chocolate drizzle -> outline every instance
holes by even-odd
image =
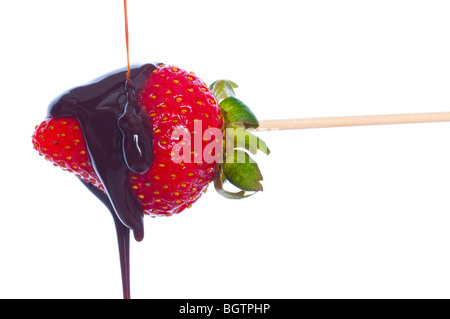
[[[122,280],[123,294],[124,299],[130,299],[131,290],[130,287],[130,254],[129,256],[130,248],[130,229],[124,225],[118,218],[112,205],[108,197],[105,193],[94,186],[93,184],[84,182],[84,180],[80,180],[96,197],[102,201],[109,210],[114,220],[116,232],[118,243],[120,263]]]
[[[48,116],[53,118],[74,117],[79,121],[93,166],[105,189],[106,194],[91,185],[86,185],[108,208],[111,212],[115,221],[121,258],[122,278],[124,285],[124,297],[129,296],[129,229],[133,230],[134,236],[137,241],[141,241],[144,237],[143,216],[143,209],[129,185],[128,170],[141,174],[149,170],[153,161],[153,145],[151,123],[149,118],[141,112],[136,96],[144,89],[146,83],[156,66],[152,64],[146,64],[140,67],[131,69],[130,78],[126,80],[126,71],[118,72],[107,76],[92,84],[72,89],[51,103],[48,110]]]
[[[144,174],[150,169],[153,155],[153,147],[152,128],[148,115],[141,116],[141,109],[138,104],[132,81],[129,78],[126,82],[126,87],[127,101],[123,113],[118,120],[118,126],[123,135],[122,144],[124,159],[128,168],[135,173],[140,174]]]

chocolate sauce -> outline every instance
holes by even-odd
[[[126,84],[127,103],[126,104],[123,113],[118,120],[118,126],[123,136],[122,143],[124,159],[129,169],[135,173],[140,174],[146,173],[149,169],[151,165],[153,157],[153,144],[152,127],[148,116],[141,114],[141,108],[138,104],[133,83],[130,79],[127,79]]]
[[[115,225],[119,251],[120,265],[121,269],[122,281],[123,295],[124,299],[130,299],[131,290],[130,287],[130,254],[129,256],[130,248],[130,229],[125,226],[118,218],[112,205],[108,197],[104,192],[100,190],[90,183],[86,183],[84,180],[80,179],[80,180],[96,197],[102,201],[109,210],[114,220]]]
[[[143,209],[129,184],[128,170],[141,174],[149,170],[153,161],[153,144],[151,124],[149,117],[142,113],[135,96],[140,94],[156,66],[152,64],[145,64],[140,67],[131,69],[129,79],[125,80],[127,71],[122,71],[108,75],[94,83],[72,89],[51,103],[48,110],[48,116],[53,118],[74,117],[79,121],[93,166],[105,189],[105,193],[85,183],[88,188],[106,205],[111,212],[115,222],[118,238],[125,298],[129,295],[129,229],[133,229],[135,240],[140,241],[144,238],[143,215]]]

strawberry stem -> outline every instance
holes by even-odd
[[[235,83],[229,80],[218,80],[211,84],[210,87],[217,99],[221,110],[224,121],[224,127],[225,141],[222,152],[224,156],[224,163],[218,165],[214,181],[214,185],[217,192],[224,197],[231,199],[239,199],[247,197],[263,190],[261,182],[263,178],[258,166],[248,153],[256,154],[258,149],[268,155],[270,152],[265,142],[261,139],[245,130],[248,129],[256,129],[259,125],[257,118],[247,105],[235,97],[234,88],[239,87]],[[226,180],[242,191],[236,192],[232,192],[224,190],[223,185]],[[247,192],[253,192],[248,195]]]

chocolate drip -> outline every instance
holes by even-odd
[[[146,64],[138,68],[131,69],[130,80],[125,83],[126,71],[115,73],[104,78],[92,84],[75,88],[64,94],[49,106],[48,116],[56,118],[65,117],[76,117],[80,124],[94,168],[102,183],[116,215],[125,226],[133,230],[136,241],[141,241],[144,236],[142,207],[129,185],[128,176],[128,169],[140,173],[146,172],[151,166],[153,159],[153,146],[151,124],[147,116],[140,116],[140,109],[137,104],[136,93],[143,90],[148,79],[156,67],[152,64]]]
[[[126,86],[127,102],[123,113],[118,120],[118,126],[123,135],[123,139],[122,143],[124,159],[129,169],[135,173],[142,174],[149,170],[152,162],[153,152],[153,141],[151,124],[148,115],[141,116],[141,109],[137,101],[132,81],[129,78],[126,82]]]
[[[130,244],[129,240],[130,236],[130,229],[125,226],[118,218],[112,205],[108,197],[105,193],[94,186],[93,184],[84,182],[84,180],[80,180],[96,197],[102,201],[109,210],[114,220],[116,231],[118,243],[120,263],[122,279],[123,299],[130,299],[131,295],[130,276]]]
[[[48,116],[53,118],[74,117],[79,121],[93,166],[105,189],[106,193],[98,189],[91,184],[81,181],[98,199],[102,201],[112,214],[116,228],[119,250],[122,277],[123,295],[125,299],[130,299],[130,286],[129,245],[130,229],[132,229],[136,240],[140,241],[144,238],[143,210],[141,205],[130,187],[128,177],[128,170],[141,174],[149,170],[153,162],[153,150],[152,127],[150,120],[145,114],[141,114],[136,95],[140,94],[156,66],[152,64],[146,64],[138,68],[132,68],[129,79],[125,80],[127,71],[122,71],[108,75],[91,84],[75,88],[64,94],[51,103],[48,110]]]

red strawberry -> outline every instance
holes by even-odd
[[[170,215],[178,213],[190,206],[201,196],[215,175],[216,162],[209,163],[203,162],[197,163],[197,157],[203,154],[193,154],[190,162],[174,162],[172,149],[179,143],[183,144],[182,136],[171,135],[175,132],[192,134],[192,142],[197,134],[201,137],[201,150],[215,138],[214,135],[204,140],[203,133],[209,128],[217,128],[221,130],[223,123],[221,113],[214,95],[208,87],[194,74],[172,66],[160,66],[149,79],[144,90],[137,99],[152,120],[154,145],[154,161],[150,170],[143,175],[129,173],[130,184],[143,207],[145,213],[153,216]],[[38,125],[33,136],[33,143],[36,150],[48,160],[103,190],[101,183],[91,163],[80,127],[77,120],[72,118],[62,118],[54,119],[50,118]],[[201,123],[201,131],[195,131],[200,125],[194,123]],[[187,155],[179,152],[183,156]]]
[[[215,174],[216,162],[208,163],[202,161],[196,162],[196,158],[202,154],[189,154],[190,163],[173,161],[174,157],[173,149],[176,144],[184,142],[173,132],[192,134],[190,139],[194,141],[194,134],[202,137],[205,130],[211,127],[221,129],[223,123],[221,113],[214,95],[204,83],[192,73],[187,72],[176,67],[162,67],[155,69],[139,99],[140,104],[144,106],[147,113],[152,119],[153,129],[154,161],[150,170],[142,175],[130,174],[130,183],[144,208],[145,212],[151,215],[169,215],[180,212],[194,203],[212,180]],[[201,139],[202,146],[201,151],[214,137],[205,140]],[[201,123],[201,131],[194,131],[200,125],[195,125],[196,122]]]
[[[73,118],[62,118],[56,119],[48,118],[35,128],[36,130],[32,137],[34,148],[49,161],[53,162],[55,166],[59,166],[64,170],[73,173],[78,177],[83,179],[88,182],[103,190],[103,187],[91,163],[83,135],[77,120]]]
[[[159,65],[147,81],[143,92],[136,92],[139,105],[151,119],[153,130],[153,142],[154,154],[152,167],[145,174],[137,174],[129,171],[129,182],[143,209],[144,213],[153,216],[168,216],[179,213],[194,203],[206,189],[209,183],[214,179],[215,187],[220,194],[228,198],[244,198],[246,190],[256,192],[262,190],[260,182],[262,177],[257,166],[246,153],[238,148],[243,148],[253,153],[258,149],[268,153],[264,142],[239,127],[258,127],[258,122],[252,112],[239,100],[235,98],[233,88],[237,87],[233,82],[225,80],[217,81],[212,85],[212,91],[194,74],[172,66]],[[93,167],[79,123],[75,118],[49,118],[37,126],[32,138],[35,149],[50,162],[104,191],[103,186]],[[244,137],[243,144],[236,143],[235,136],[222,143],[222,133],[226,129],[236,130],[238,139]],[[240,188],[241,192],[233,193],[223,190],[222,185],[225,180]],[[222,144],[226,145],[227,154],[222,149]],[[226,158],[226,163],[221,163],[222,158]],[[219,98],[220,106],[216,99],[215,95]]]

